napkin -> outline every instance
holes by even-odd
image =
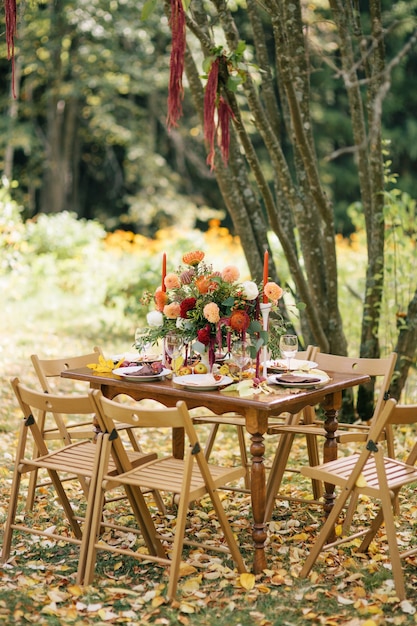
[[[293,384],[315,383],[323,381],[318,377],[305,377],[301,375],[291,374],[283,374],[279,376],[279,381],[282,382]]]

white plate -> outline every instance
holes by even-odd
[[[319,387],[327,383],[330,379],[327,374],[310,373],[304,372],[299,372],[299,376],[304,382],[287,382],[284,380],[280,380],[281,377],[285,376],[285,374],[279,374],[273,375],[268,378],[268,383],[276,384],[291,388],[312,388]],[[308,379],[312,379],[312,381],[308,383]],[[292,375],[298,375],[293,373]]]
[[[141,382],[157,380],[169,374],[171,374],[171,370],[164,368],[160,373],[140,376],[141,375],[134,375],[134,373],[138,371],[144,366],[140,365],[138,366],[121,367],[113,370],[112,373],[123,378],[127,380]]]
[[[217,381],[211,382],[211,374],[190,374],[192,375],[178,376],[173,378],[174,383],[189,390],[198,391],[211,391],[230,384],[234,381],[232,378],[227,376],[223,376]]]
[[[291,371],[296,370],[308,370],[316,368],[318,364],[314,362],[294,358],[296,359],[291,359],[290,368]],[[284,359],[279,359],[275,360],[271,360],[267,361],[266,365],[268,370],[275,371],[286,371],[288,368],[288,362]]]

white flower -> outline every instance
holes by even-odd
[[[244,281],[241,285],[244,295],[247,300],[254,300],[258,297],[259,293],[259,291],[258,287],[255,282],[251,281]]]
[[[147,314],[147,321],[148,325],[154,327],[158,327],[163,326],[164,322],[164,318],[162,312],[158,311],[152,311]]]

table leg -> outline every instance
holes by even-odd
[[[323,450],[323,462],[326,463],[337,459],[337,442],[336,433],[338,426],[338,411],[341,405],[342,396],[340,392],[327,397],[322,404],[324,410],[325,416],[324,428],[326,432],[325,440]],[[324,496],[324,511],[327,518],[334,504],[335,498],[335,485],[325,482],[324,487],[325,491]],[[328,538],[329,543],[336,539],[333,532]]]
[[[254,521],[253,526],[252,536],[254,544],[254,553],[253,572],[256,574],[261,573],[267,566],[265,552],[265,542],[267,537],[266,528],[264,521],[265,515],[266,487],[264,457],[265,447],[263,435],[256,433],[251,435],[251,444],[250,451],[252,456],[251,479],[251,494],[252,512]]]

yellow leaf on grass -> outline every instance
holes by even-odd
[[[200,576],[198,577],[194,577],[187,580],[184,583],[181,587],[182,591],[187,593],[191,593],[199,590],[201,582],[202,577]]]
[[[190,614],[195,613],[195,607],[190,603],[185,602],[181,602],[179,609],[182,613]]]
[[[181,563],[179,573],[179,577],[182,577],[187,576],[191,574],[196,573],[197,569],[193,566],[189,564],[185,563]]]
[[[47,594],[51,601],[57,603],[64,602],[69,597],[69,593],[61,591],[62,590],[56,589],[51,589],[49,590],[48,590]]]
[[[68,592],[73,596],[78,597],[82,595],[83,595],[83,588],[79,585],[69,585],[67,588]]]
[[[165,603],[165,598],[162,596],[157,596],[153,598],[151,604],[153,608],[157,608]]]
[[[243,588],[249,591],[253,589],[255,585],[255,575],[250,573],[242,573],[239,578],[240,583]]]
[[[306,533],[300,533],[293,535],[291,539],[293,540],[291,541],[306,541],[309,537],[310,536]]]

